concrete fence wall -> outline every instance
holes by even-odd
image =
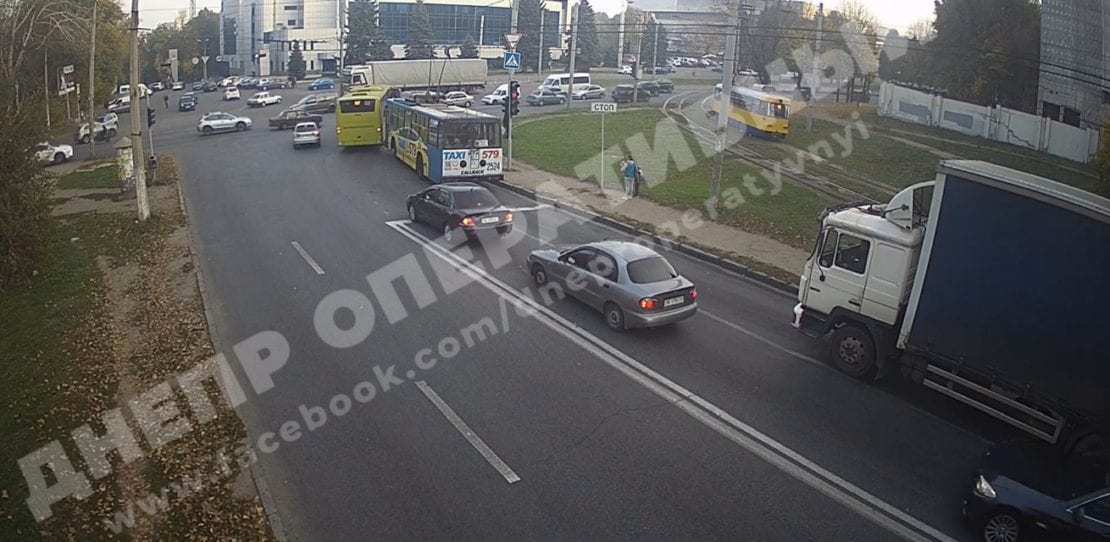
[[[981,106],[944,98],[938,95],[922,92],[884,82],[881,87],[878,112],[882,116],[913,123],[943,128],[976,137],[980,137],[1050,154],[1081,163],[1089,163],[1097,153],[1099,133],[1094,129],[1083,129],[1045,118],[1006,108]]]

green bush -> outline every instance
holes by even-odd
[[[7,85],[0,85],[0,109],[8,123],[0,138],[0,291],[6,290],[32,274],[43,257],[49,234],[51,179],[34,157],[34,147],[45,138],[40,104],[25,100],[16,107],[12,88]]]

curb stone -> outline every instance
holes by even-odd
[[[609,217],[561,200],[539,194],[532,190],[515,185],[505,181],[493,181],[494,184],[540,203],[577,215],[585,220],[599,223],[631,235],[646,237],[661,245],[668,246],[691,257],[717,266],[725,270],[751,279],[791,295],[797,295],[797,284],[786,282],[766,274],[734,260],[715,255],[690,244],[662,237],[654,233],[643,230]]]

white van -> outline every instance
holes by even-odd
[[[561,74],[553,74],[547,77],[540,86],[553,89],[568,94],[580,90],[587,90],[592,83],[591,78],[589,73],[575,73],[573,79],[573,84],[572,86],[570,74],[565,73]]]
[[[486,105],[498,105],[504,103],[509,94],[508,83],[499,85],[493,92],[482,97],[481,102]]]

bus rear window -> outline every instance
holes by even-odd
[[[346,100],[340,101],[339,106],[341,112],[348,113],[375,112],[375,99],[357,99],[355,100]]]
[[[492,148],[501,147],[501,125],[495,121],[474,121],[441,122],[441,143],[445,149],[462,149]]]

